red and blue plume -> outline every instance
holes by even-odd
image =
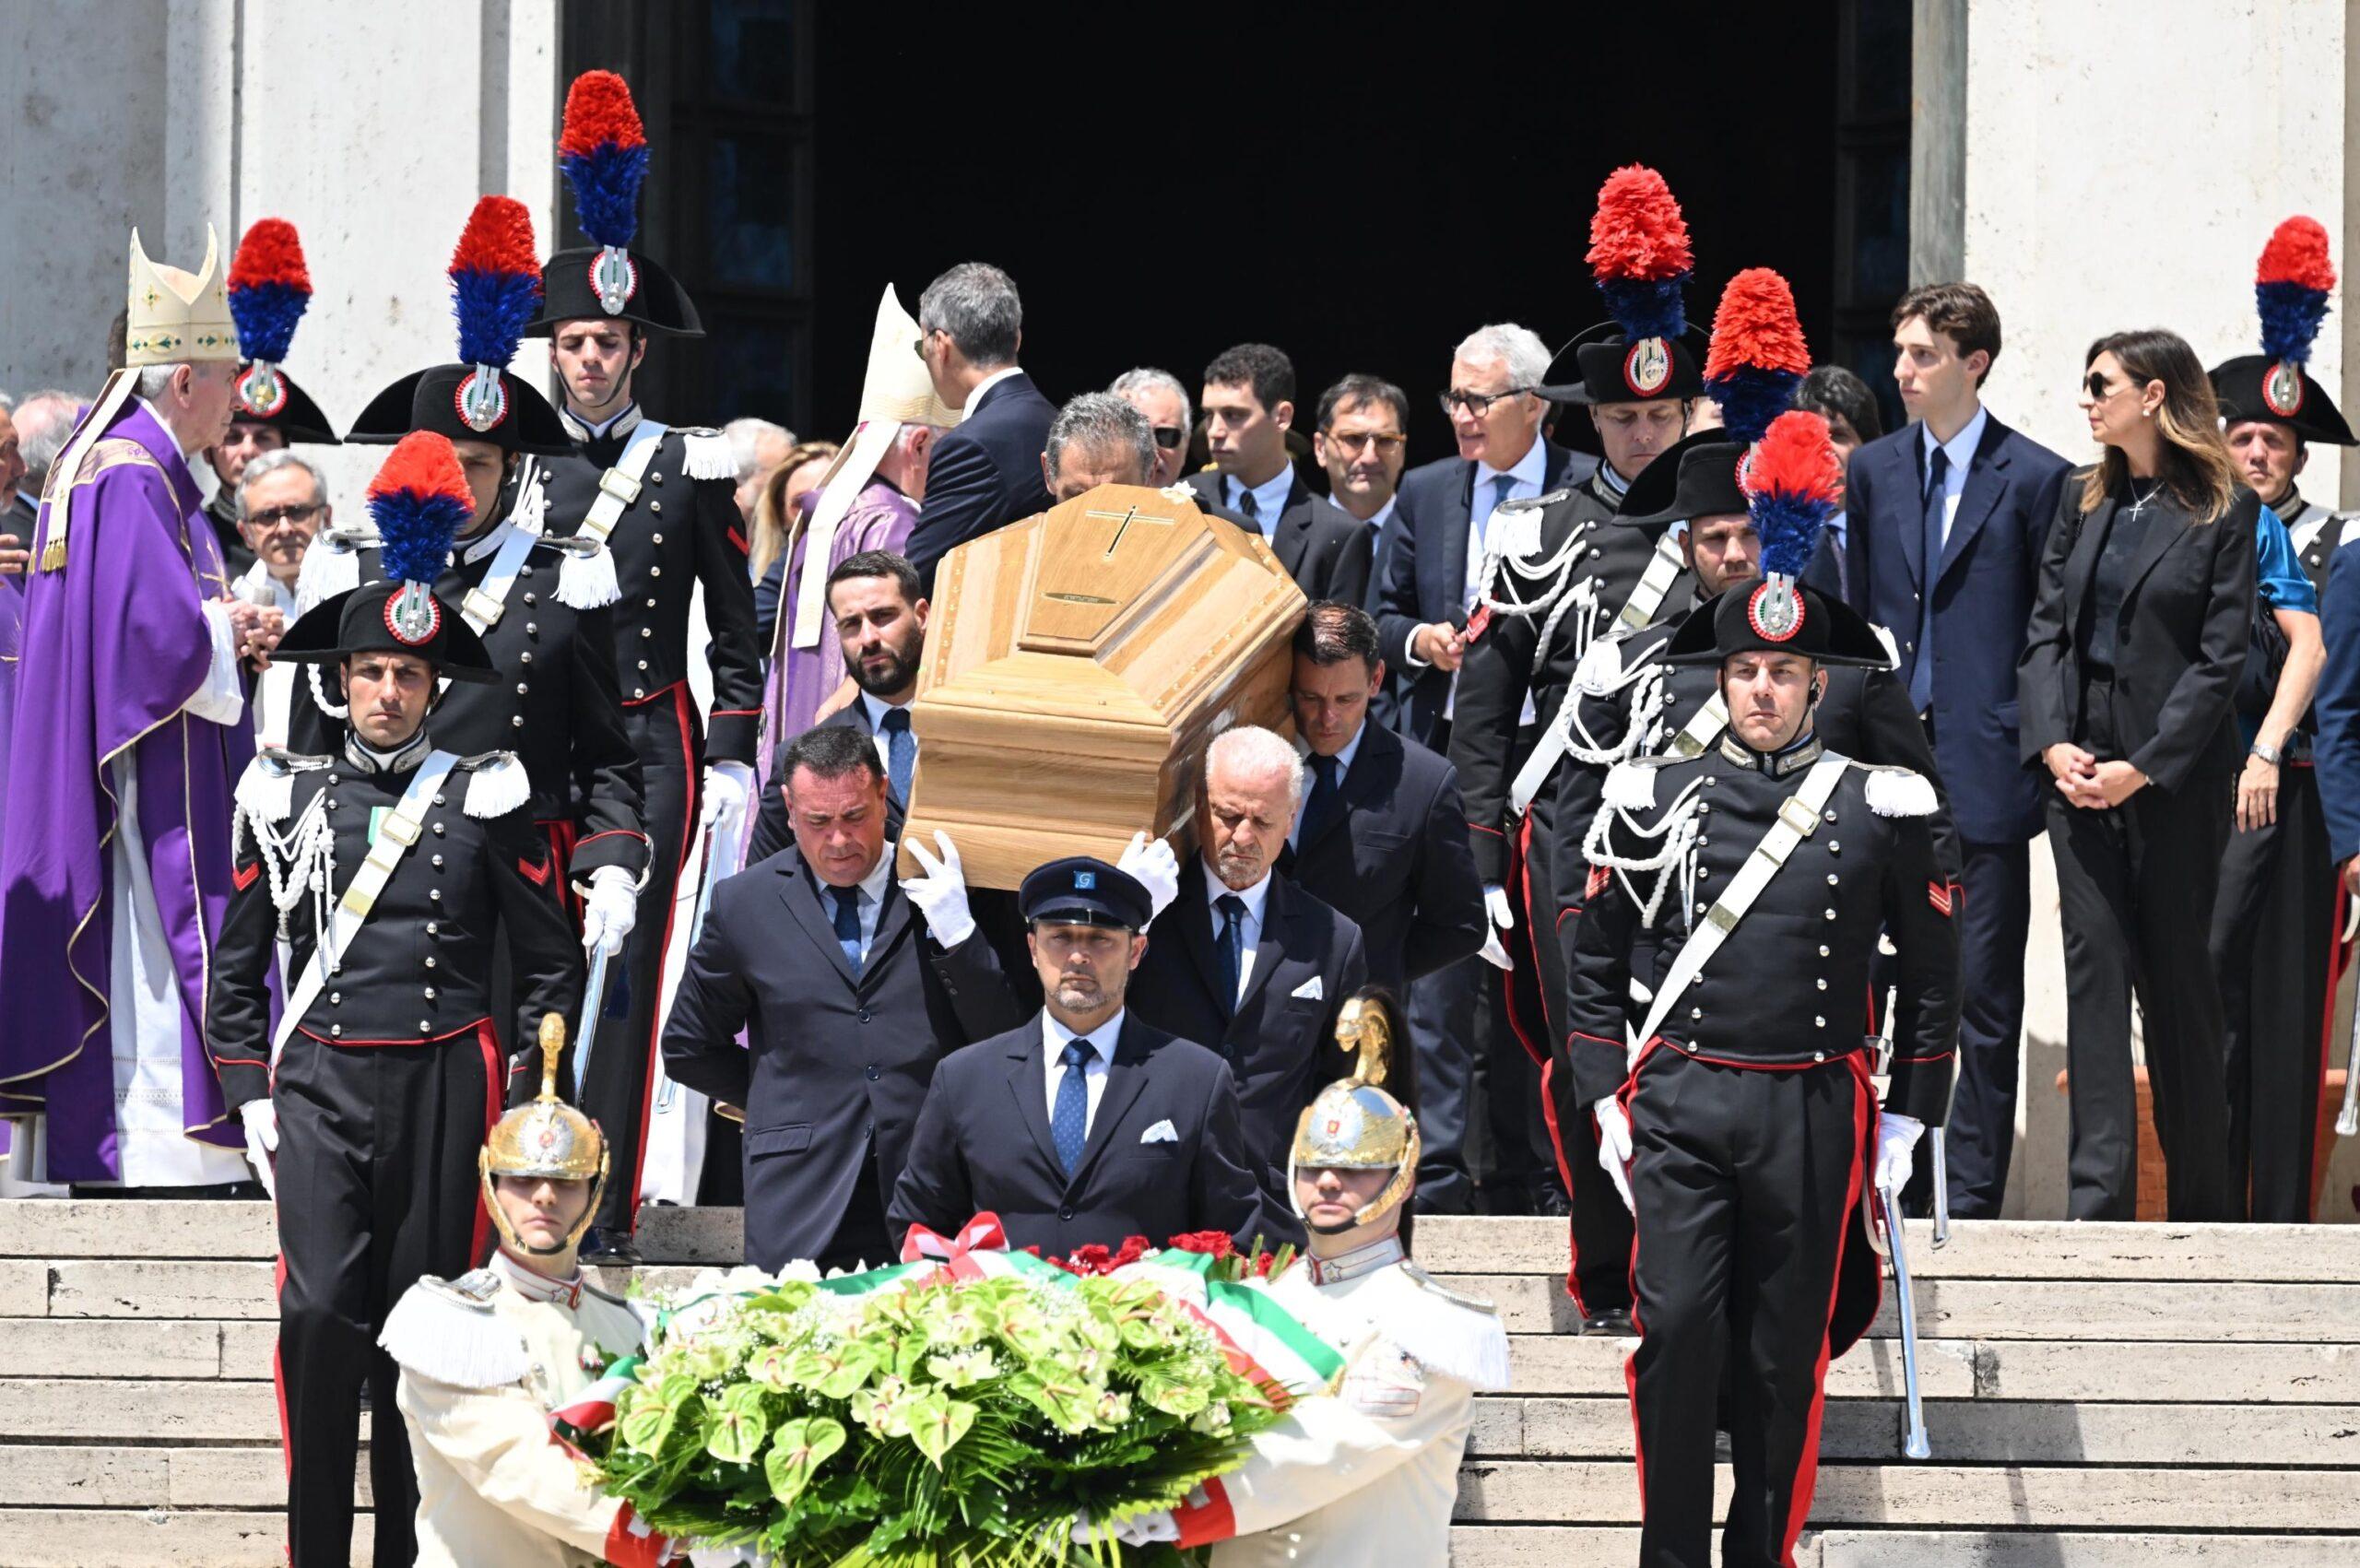
[[[278,364],[287,357],[294,330],[307,309],[313,290],[297,230],[291,223],[275,217],[254,222],[241,241],[226,281],[226,293],[245,360]]]
[[[420,430],[405,435],[393,450],[366,491],[366,503],[381,542],[381,562],[389,581],[432,584],[446,568],[454,538],[473,516],[475,503],[451,440],[435,431]]]
[[[1788,280],[1771,268],[1750,268],[1737,274],[1726,287],[1717,310],[1705,370],[1705,387],[1719,406],[1723,421],[1736,442],[1748,445],[1762,439],[1773,421],[1788,409],[1794,389],[1811,364]]]
[[[2263,352],[2273,360],[2298,365],[2306,363],[2328,310],[2328,298],[2336,282],[2328,234],[2319,221],[2298,215],[2283,221],[2275,228],[2258,262],[2256,291]]]
[[[501,195],[480,197],[468,218],[449,267],[459,334],[459,360],[504,368],[514,359],[525,328],[537,312],[542,285],[530,214],[521,202]]]
[[[649,149],[643,128],[624,79],[611,71],[591,70],[575,78],[568,90],[559,147],[559,165],[573,194],[577,220],[584,234],[601,246],[627,247],[636,232],[636,197],[648,166]]]
[[[1816,413],[1795,409],[1776,416],[1745,460],[1740,474],[1762,548],[1764,573],[1798,579],[1811,561],[1825,525],[1840,506],[1842,467],[1825,419]]]
[[[1640,164],[1615,170],[1601,187],[1590,228],[1590,247],[1587,256],[1609,311],[1631,341],[1651,336],[1676,338],[1686,330],[1683,288],[1694,270],[1690,238],[1680,206],[1660,174]]]

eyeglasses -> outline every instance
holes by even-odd
[[[2088,374],[2084,385],[2092,401],[2104,401],[2115,392],[2129,384],[2129,381],[2110,384],[2103,373],[2093,371]]]
[[[1183,446],[1188,433],[1185,428],[1171,426],[1155,426],[1151,428],[1155,444],[1162,449],[1174,450]]]
[[[302,524],[310,522],[324,510],[324,502],[311,504],[284,506],[249,514],[243,519],[248,525],[266,529],[274,528],[288,524]]]
[[[1452,414],[1456,408],[1464,407],[1474,419],[1485,418],[1494,405],[1504,398],[1533,393],[1538,389],[1531,386],[1514,386],[1497,393],[1486,394],[1454,388],[1440,395],[1440,406],[1446,416]]]
[[[1389,457],[1405,446],[1406,438],[1398,433],[1372,431],[1353,433],[1339,432],[1331,430],[1320,432],[1325,440],[1338,446],[1348,455],[1356,454],[1373,446],[1382,454]]]
[[[913,345],[914,352],[922,361],[926,360],[928,342],[935,334],[943,329],[921,327],[918,336]]]

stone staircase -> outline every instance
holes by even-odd
[[[1939,1254],[1918,1222],[1910,1235],[1932,1460],[1901,1459],[1900,1356],[1889,1310],[1875,1337],[1832,1368],[1817,1501],[1797,1560],[1818,1568],[2177,1568],[2194,1563],[2283,1568],[2360,1562],[2360,1228],[1965,1223]],[[279,1562],[283,1483],[270,1371],[273,1304],[271,1215],[259,1204],[0,1201],[0,1568],[202,1568]],[[1465,1219],[1421,1223],[1418,1256],[1457,1288],[1496,1300],[1514,1337],[1516,1388],[1481,1402],[1465,1468],[1454,1559],[1463,1568],[1548,1568],[1631,1562],[1638,1514],[1619,1344],[1575,1337],[1559,1282],[1565,1244],[1559,1221]],[[651,1210],[642,1232],[659,1284],[738,1255],[735,1212]]]

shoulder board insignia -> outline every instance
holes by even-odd
[[[1497,1307],[1493,1302],[1457,1291],[1442,1284],[1414,1261],[1404,1259],[1401,1267],[1406,1277],[1425,1290],[1457,1305],[1489,1315],[1497,1316]]]
[[[271,822],[284,821],[291,813],[293,786],[297,774],[325,770],[333,760],[329,757],[293,753],[267,747],[248,762],[233,788],[233,804],[251,819]]]
[[[1930,816],[1937,810],[1939,802],[1931,781],[1913,770],[1896,766],[1875,766],[1855,762],[1864,772],[1863,790],[1867,804],[1876,815],[1894,818]]]
[[[423,1276],[418,1283],[433,1293],[474,1310],[489,1313],[502,1287],[499,1275],[490,1268],[478,1268],[449,1281],[435,1276]]]
[[[736,479],[737,465],[727,438],[719,431],[701,428],[680,430],[683,440],[683,470],[690,477],[699,479]]]

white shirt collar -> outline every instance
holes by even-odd
[[[1254,496],[1257,509],[1256,520],[1265,533],[1277,522],[1292,492],[1294,475],[1292,464],[1289,461],[1269,479],[1258,486],[1247,487],[1239,477],[1223,475],[1223,496],[1234,505],[1237,495],[1249,491]]]
[[[495,1248],[490,1265],[503,1279],[508,1285],[528,1299],[557,1303],[569,1307],[578,1307],[583,1283],[579,1270],[569,1279],[560,1280],[540,1273],[513,1256],[503,1246]]]
[[[1211,864],[1199,855],[1198,863],[1206,882],[1209,909],[1222,896],[1233,894],[1245,903],[1247,920],[1258,930],[1264,923],[1264,915],[1272,877],[1268,871],[1256,883],[1244,890],[1232,889],[1222,882]],[[1217,929],[1221,922],[1220,911],[1214,907],[1213,919]]]
[[[1093,1053],[1101,1063],[1110,1063],[1127,1014],[1127,1008],[1119,1008],[1087,1036]],[[1052,1067],[1056,1066],[1065,1047],[1079,1036],[1044,1008],[1042,1014],[1045,1059]]]
[[[1388,496],[1381,507],[1366,520],[1368,526],[1381,529],[1393,514],[1398,504],[1398,489]]]
[[[1367,733],[1368,722],[1364,716],[1363,722],[1351,737],[1335,755],[1339,784],[1349,773],[1359,747]],[[1297,752],[1304,758],[1306,775],[1310,771],[1311,748],[1298,736],[1296,745]],[[1306,779],[1305,796],[1307,800],[1312,780]]]
[[[1504,474],[1522,483],[1528,483],[1538,489],[1544,487],[1547,464],[1546,438],[1538,433],[1525,455],[1504,471],[1478,459],[1476,488],[1479,492]]]
[[[1976,413],[1948,442],[1937,442],[1929,425],[1921,424],[1921,462],[1929,463],[1932,451],[1939,446],[1947,454],[1949,474],[1962,477],[1970,465],[1988,422],[1988,409],[1978,403]]]
[[[856,887],[864,898],[872,906],[880,905],[887,880],[891,877],[896,858],[897,845],[890,839],[885,844],[877,864]]]
[[[962,415],[971,414],[988,390],[1001,382],[1021,373],[1021,366],[1011,364],[992,372],[978,383],[969,394],[962,411]]]
[[[577,427],[585,433],[584,440],[596,440],[602,438],[628,419],[635,419],[639,411],[634,398],[605,420],[595,424],[581,416],[568,405],[566,412]]]
[[[1323,1259],[1314,1255],[1306,1256],[1312,1283],[1317,1285],[1340,1283],[1402,1261],[1406,1256],[1397,1232],[1331,1258]]]

